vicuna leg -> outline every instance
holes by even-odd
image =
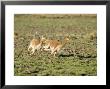
[[[54,55],[55,57],[56,51],[57,50],[52,50],[51,55]]]
[[[57,52],[54,52],[54,57],[55,57]]]
[[[53,53],[55,57],[56,54],[57,53],[60,51],[60,48],[58,47],[54,49],[51,53],[52,55]]]
[[[32,53],[30,55],[34,54],[35,50],[35,46],[33,49],[32,47]]]
[[[29,52],[31,47],[31,46],[29,46],[28,49]]]
[[[50,49],[46,49],[45,47],[44,51],[50,51]]]
[[[51,52],[51,56],[54,52],[54,51],[53,49]]]

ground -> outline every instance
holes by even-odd
[[[17,76],[96,76],[97,74],[97,16],[94,14],[90,15],[79,14],[73,15],[75,14],[52,14],[54,15],[45,14],[39,15],[41,14],[34,14],[30,15],[26,14],[25,15],[21,14],[16,14],[14,17],[14,75]],[[35,35],[36,30],[38,32],[39,36],[43,36],[42,35],[48,39],[57,39],[61,41],[62,41],[65,36],[69,36],[70,40],[60,52],[55,57],[51,55],[50,56],[50,52],[46,52],[36,51],[35,54],[30,56],[27,50],[30,42],[33,38],[38,38]]]

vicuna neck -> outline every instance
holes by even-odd
[[[62,46],[65,46],[67,42],[67,40],[65,38],[62,42]]]

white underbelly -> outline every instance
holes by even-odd
[[[37,50],[41,49],[41,44],[38,44],[36,47]]]

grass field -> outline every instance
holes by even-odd
[[[26,15],[20,14],[22,15],[16,14],[14,17],[14,75],[17,76],[96,76],[97,74],[97,37],[96,33],[97,27],[97,17],[94,13],[94,15],[88,15],[90,14],[85,15],[63,14],[55,14],[51,15],[47,14],[39,15],[41,14]],[[60,52],[56,57],[50,55],[50,52],[45,52],[37,51],[36,50],[35,55],[30,56],[27,50],[30,42],[34,37],[36,30],[39,34],[40,35],[38,36],[43,35],[48,39],[55,39],[62,40],[64,37],[69,35],[70,39],[70,40]]]

